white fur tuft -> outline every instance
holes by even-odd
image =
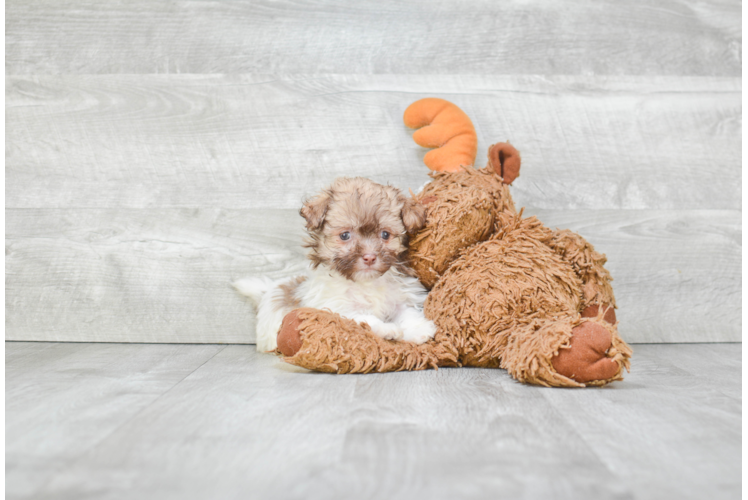
[[[256,347],[259,352],[270,352],[275,350],[277,346],[277,334],[281,326],[283,318],[291,309],[280,305],[283,301],[284,292],[279,285],[293,282],[296,278],[287,278],[275,281],[266,277],[253,277],[236,280],[233,285],[238,292],[250,298],[255,304],[257,308],[256,339]]]
[[[253,277],[240,279],[232,283],[234,287],[239,293],[248,297],[257,305],[259,305],[262,298],[267,292],[275,286],[275,282],[269,278],[265,277]]]

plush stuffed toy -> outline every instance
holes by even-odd
[[[489,148],[487,166],[481,169],[472,168],[477,142],[471,120],[456,106],[444,100],[431,98],[418,101],[405,110],[404,121],[410,128],[421,127],[413,136],[420,145],[440,148],[428,153],[424,160],[433,171],[432,180],[415,198],[427,206],[426,226],[409,240],[409,260],[419,279],[430,290],[423,311],[438,326],[434,339],[422,345],[383,339],[371,333],[369,327],[325,310],[296,309],[286,316],[278,336],[278,350],[286,362],[312,370],[339,373],[364,373],[465,366],[505,368],[517,381],[548,386],[585,387],[600,386],[622,378],[623,368],[629,369],[630,348],[618,335],[611,278],[603,265],[607,260],[579,235],[568,230],[550,230],[534,217],[523,218],[515,209],[508,186],[519,175],[520,155],[511,144],[497,143]]]

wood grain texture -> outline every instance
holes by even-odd
[[[303,272],[302,219],[291,211],[229,211],[217,209],[105,210],[68,209],[64,210],[11,210],[6,230],[6,337],[15,340],[53,340],[64,341],[241,343],[254,342],[254,313],[251,305],[240,297],[230,285],[231,280],[250,274],[281,276]]]
[[[62,469],[72,464],[106,440],[119,428],[173,388],[183,379],[222,350],[222,346],[141,345],[111,344],[49,343],[11,344],[5,346],[5,389],[6,475],[12,479],[6,483],[6,498],[30,498]]]
[[[6,98],[6,206],[16,208],[77,207],[149,207],[298,208],[300,200],[342,175],[361,175],[416,191],[428,178],[422,158],[426,151],[415,144],[401,117],[408,104],[429,94],[454,101],[474,119],[479,139],[477,166],[484,166],[486,150],[494,142],[509,140],[522,152],[523,167],[512,191],[520,205],[552,209],[741,209],[741,78],[635,77],[441,76],[396,75],[392,76],[274,76],[124,75],[110,76],[7,77]]]
[[[568,2],[561,4],[541,0],[501,2],[487,0],[451,1],[315,1],[185,1],[169,3],[140,0],[127,2],[86,0],[51,2],[40,0],[9,0],[6,9],[6,74],[197,73],[283,73],[516,74],[708,75],[737,76],[741,75],[741,4],[733,1],[710,2],[663,0],[654,5],[626,1]]]
[[[562,390],[519,385],[502,370],[468,369],[348,376],[311,373],[283,364],[273,356],[256,354],[252,346],[193,346],[38,344],[38,356],[22,344],[8,343],[6,403],[6,491],[8,499],[146,499],[249,498],[318,499],[356,498],[432,499],[474,498],[523,499],[547,498],[730,499],[738,497],[741,486],[741,345],[635,345],[632,371],[624,381],[602,389]],[[17,348],[23,350],[24,361],[13,360]]]
[[[428,180],[423,154],[401,122],[404,108],[419,97],[436,96],[456,102],[474,120],[479,140],[477,165],[482,166],[488,146],[508,139],[522,152],[523,169],[512,190],[516,202],[548,223],[577,229],[610,258],[625,338],[643,342],[739,340],[741,181],[742,89],[741,2],[733,1],[665,0],[654,5],[606,0],[595,2],[400,0],[346,2],[342,0],[181,0],[177,2],[10,0],[6,6],[6,339],[166,342],[252,342],[254,314],[227,284],[233,278],[255,274],[287,275],[301,270],[299,202],[341,175],[359,175],[415,191]]]
[[[6,211],[6,340],[57,340],[128,342],[198,342],[237,343],[254,342],[254,319],[253,307],[229,286],[230,280],[253,275],[288,276],[304,272],[303,221],[294,210],[156,209],[12,209]],[[683,211],[527,210],[550,226],[577,230],[608,257],[619,308],[620,332],[630,342],[707,342],[741,340],[741,212],[735,211],[697,210]]]

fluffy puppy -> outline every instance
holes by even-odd
[[[311,262],[309,274],[276,282],[261,278],[250,278],[234,283],[237,289],[257,303],[257,350],[270,351],[276,348],[276,337],[284,317],[290,311],[299,307],[326,309],[370,326],[374,333],[386,339],[424,343],[435,335],[435,325],[423,316],[423,305],[427,292],[407,265],[406,256],[409,235],[422,228],[425,221],[425,208],[393,187],[380,185],[370,180],[358,178],[338,178],[331,186],[304,203],[299,214],[306,220],[308,257]]]

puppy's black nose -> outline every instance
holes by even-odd
[[[363,254],[362,258],[364,262],[367,266],[371,266],[376,262],[377,256],[374,254]]]

